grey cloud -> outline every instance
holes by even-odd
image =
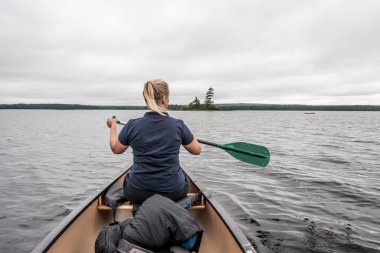
[[[172,103],[189,103],[196,95],[202,99],[209,85],[215,87],[215,102],[317,103],[325,101],[334,104],[347,102],[380,104],[380,51],[378,46],[380,42],[380,18],[377,13],[380,3],[369,0],[365,2],[347,1],[236,1],[223,4],[217,1],[173,1],[169,2],[141,1],[132,3],[123,1],[75,1],[42,1],[24,2],[11,0],[0,2],[0,103],[40,101],[57,101],[70,103],[101,104],[143,104],[141,93],[143,83],[149,78],[163,78],[171,84]]]

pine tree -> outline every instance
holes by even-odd
[[[211,87],[207,90],[205,100],[204,102],[204,106],[206,110],[215,109],[214,103],[212,99],[213,99],[214,93],[214,89]]]
[[[197,97],[197,95],[194,100],[195,101],[192,101],[189,105],[189,109],[193,109],[197,110],[201,109],[201,105],[200,101]]]

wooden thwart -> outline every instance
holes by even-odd
[[[102,199],[101,195],[98,199],[98,205],[97,209],[100,211],[111,211],[112,209],[111,207],[102,203]],[[131,202],[127,202],[117,207],[117,210],[133,210],[133,205],[129,203]],[[192,206],[189,208],[190,210],[195,209],[204,209],[205,207],[204,198],[203,194],[201,197],[201,201],[199,204]],[[187,196],[191,196],[197,194],[195,193],[188,193]]]

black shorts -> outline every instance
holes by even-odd
[[[145,190],[144,190],[134,187],[131,184],[127,185],[127,184],[124,178],[124,194],[126,198],[130,201],[135,204],[140,204],[143,202],[148,198],[154,195],[155,194],[159,194],[161,195],[169,198],[176,202],[184,198],[187,194],[189,189],[189,185],[187,181],[185,181],[185,184],[183,188],[177,191],[168,193]]]

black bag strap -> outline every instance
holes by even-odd
[[[154,253],[153,251],[146,249],[140,246],[134,244],[124,239],[121,239],[118,246],[117,251],[121,253],[137,252],[140,253]]]

